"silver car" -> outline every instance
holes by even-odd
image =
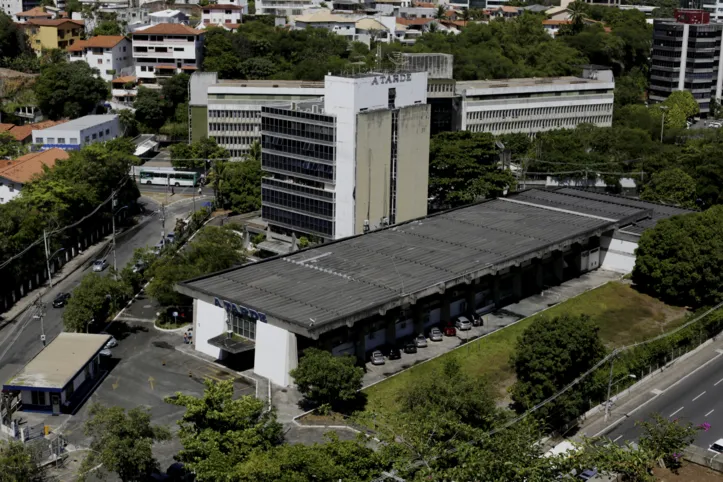
[[[93,264],[93,269],[92,267],[93,272],[101,272],[107,268],[108,266],[108,262],[104,259],[98,259],[100,260],[96,260]]]
[[[372,353],[371,358],[371,363],[374,365],[384,365],[385,363],[385,359],[381,351],[377,350],[376,350]]]
[[[421,334],[416,337],[414,341],[417,347],[418,348],[422,348],[427,347],[427,340],[423,334]]]
[[[472,322],[465,316],[459,316],[455,322],[455,326],[458,330],[463,331],[470,330],[472,327]]]
[[[435,327],[430,331],[429,338],[430,340],[435,342],[444,340],[443,339],[443,335],[441,331],[437,328]]]

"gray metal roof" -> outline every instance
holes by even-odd
[[[306,328],[353,316],[447,282],[462,280],[465,276],[488,269],[492,272],[526,256],[539,256],[540,251],[573,240],[619,226],[619,220],[640,217],[640,210],[590,201],[559,209],[549,204],[565,205],[569,197],[561,194],[530,191],[527,197],[514,196],[510,199],[498,199],[446,212],[268,260],[185,282],[180,285],[181,292],[215,297],[265,313],[269,317]],[[582,204],[607,216],[571,211]],[[545,194],[548,205],[532,205],[533,196]]]
[[[601,201],[608,204],[615,204],[621,206],[627,206],[633,208],[651,210],[652,216],[636,221],[629,226],[625,227],[625,231],[633,233],[640,234],[645,230],[654,227],[658,221],[677,215],[684,214],[688,214],[695,211],[673,206],[650,202],[627,198],[619,196],[571,188],[563,188],[554,192],[564,194],[570,195],[587,200],[592,200]]]

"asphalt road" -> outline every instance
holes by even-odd
[[[642,408],[631,417],[609,433],[607,437],[618,443],[628,441],[635,442],[642,432],[640,428],[635,426],[636,421],[649,419],[655,412],[669,419],[677,419],[682,422],[690,422],[697,426],[707,422],[712,426],[708,431],[698,430],[694,444],[703,448],[707,448],[717,440],[723,438],[723,349],[711,362],[682,380],[676,385],[669,388]]]
[[[42,349],[40,321],[29,316],[33,308],[28,308],[0,331],[0,382],[4,382],[10,378],[18,371]],[[141,197],[140,202],[144,204],[150,214],[139,221],[139,225],[118,236],[116,255],[119,269],[130,261],[136,248],[154,246],[161,239],[161,222],[157,204],[150,199]],[[42,300],[46,305],[46,315],[44,319],[44,329],[47,343],[53,340],[62,330],[62,309],[52,308],[52,301],[59,292],[70,292],[78,286],[83,276],[91,271],[92,259],[87,264],[73,273],[67,278],[59,282],[43,296]],[[172,231],[177,217],[186,217],[192,208],[192,201],[188,199],[166,207],[166,232]],[[113,261],[112,253],[107,251],[106,258],[112,267]]]
[[[170,197],[171,192],[170,187],[158,185],[149,185],[139,184],[138,186],[141,193],[164,193],[168,192]],[[195,193],[198,196],[198,187],[174,187],[175,196],[191,196]],[[208,196],[213,196],[214,193],[212,187],[207,185],[202,188],[202,194]]]

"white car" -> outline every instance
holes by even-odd
[[[108,349],[116,347],[118,344],[117,340],[112,336],[111,337],[107,342],[104,347],[104,349]],[[101,334],[105,334],[107,333],[103,333]]]
[[[100,260],[96,260],[93,264],[93,269],[92,267],[93,272],[101,272],[107,268],[108,266],[108,262],[104,259],[98,259]]]
[[[709,448],[709,450],[718,454],[719,454],[723,453],[723,439],[718,439],[717,441],[712,444]]]
[[[461,316],[456,319],[455,325],[458,330],[463,331],[470,330],[472,327],[472,322],[465,316]]]
[[[371,363],[374,365],[384,365],[385,363],[385,359],[381,351],[377,350],[376,350],[372,353],[371,358]]]
[[[707,125],[711,128],[721,128],[723,125],[721,122],[711,122]]]

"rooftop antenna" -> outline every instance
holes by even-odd
[[[376,66],[377,70],[381,71],[382,67],[382,48],[381,43],[380,41],[377,45],[377,49],[376,58],[377,65]]]
[[[404,69],[405,65],[405,60],[401,51],[397,51],[389,54],[389,60],[394,66],[394,71],[397,72]]]

